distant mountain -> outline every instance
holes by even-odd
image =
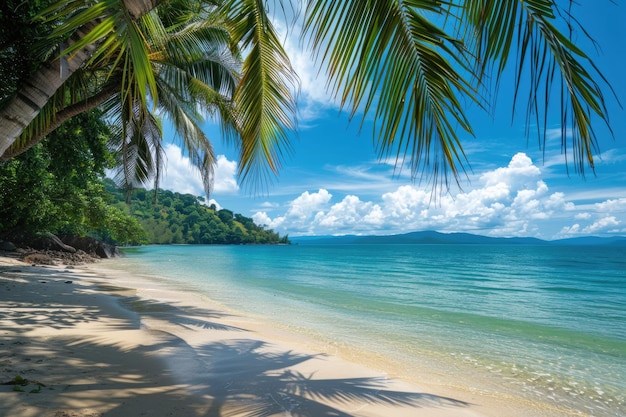
[[[607,237],[601,237],[590,236],[586,237],[582,237],[550,241],[550,243],[558,245],[579,246],[594,246],[601,245],[622,246],[626,246],[626,237],[621,236]]]
[[[347,235],[343,236],[325,236],[291,237],[290,239],[293,243],[304,244],[474,244],[539,245],[566,245],[570,246],[597,245],[611,245],[626,246],[626,237],[586,237],[548,241],[535,238],[516,237],[510,238],[502,238],[462,233],[442,233],[434,231],[421,231],[402,234],[378,236],[374,235],[366,236]]]

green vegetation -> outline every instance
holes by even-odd
[[[176,131],[176,137],[210,189],[215,161],[212,144],[201,128],[207,119],[219,123],[224,137],[239,149],[239,179],[263,180],[278,172],[296,126],[297,78],[269,10],[283,10],[284,17],[301,12],[289,8],[299,2],[234,0],[154,0],[136,1],[104,0],[4,0],[0,6],[0,159],[10,161],[0,165],[0,232],[26,228],[62,233],[90,233],[117,244],[150,241],[173,243],[267,243],[275,241],[259,232],[248,218],[206,208],[198,202],[177,207],[173,198],[165,199],[162,207],[135,202],[131,212],[119,203],[108,204],[102,187],[103,169],[118,169],[117,183],[128,190],[151,181],[157,189],[164,156],[162,124],[169,123]],[[549,101],[561,106],[562,147],[573,149],[575,167],[583,173],[585,165],[593,168],[596,145],[595,122],[609,123],[604,94],[612,89],[588,55],[571,41],[578,35],[589,36],[571,12],[574,1],[535,0],[477,1],[353,1],[309,1],[302,10],[304,45],[309,45],[320,69],[326,70],[329,90],[353,116],[375,119],[373,134],[381,158],[395,158],[398,165],[407,162],[414,178],[431,175],[435,183],[462,176],[468,163],[460,140],[474,133],[466,109],[478,106],[493,111],[499,87],[511,88],[511,83],[501,79],[508,67],[515,65],[513,115],[518,104],[526,109],[526,124],[537,126],[540,142],[546,138]]]
[[[40,393],[42,388],[47,385],[35,380],[30,380],[23,377],[17,374],[12,380],[2,383],[2,385],[13,385],[13,391],[19,392]]]
[[[0,236],[23,232],[31,233],[48,232],[59,235],[67,234],[90,235],[109,243],[132,244],[146,242],[146,234],[136,220],[126,215],[120,208],[108,205],[103,183],[104,171],[112,166],[113,160],[106,146],[109,130],[99,111],[90,111],[69,120],[51,134],[41,143],[15,158],[0,164]]]
[[[198,197],[159,190],[159,203],[152,202],[154,194],[143,189],[128,190],[117,186],[111,179],[105,179],[105,170],[115,166],[115,160],[107,145],[111,134],[109,126],[104,122],[99,111],[90,111],[69,119],[40,143],[18,156],[0,164],[0,236],[9,238],[16,233],[31,233],[48,232],[58,235],[69,234],[83,236],[87,235],[111,244],[179,243],[262,244],[288,243],[288,239],[254,224],[252,220],[227,210],[219,210],[202,204]],[[130,196],[130,205],[125,203]]]
[[[154,244],[267,244],[290,243],[287,236],[281,237],[271,230],[267,230],[255,224],[251,219],[226,209],[217,210],[215,205],[207,206],[201,197],[164,190],[158,190],[158,203],[154,203],[153,192],[142,189],[133,190],[130,205],[125,204],[126,196],[125,191],[115,185],[113,181],[106,179],[106,188],[114,198],[114,207],[124,210],[140,223],[147,232],[147,242]]]

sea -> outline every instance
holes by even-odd
[[[626,247],[610,246],[404,244],[296,244],[269,246],[172,245],[128,248],[125,258],[114,261],[117,268],[162,280],[173,286],[203,294],[226,307],[264,320],[316,341],[328,353],[340,353],[355,360],[369,362],[395,376],[419,381],[424,380],[537,406],[538,415],[626,417]]]

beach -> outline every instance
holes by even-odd
[[[514,398],[496,398],[480,390],[456,389],[452,375],[445,383],[416,379],[407,381],[362,359],[355,361],[335,352],[324,351],[304,337],[255,318],[224,309],[201,294],[169,287],[165,283],[107,268],[107,264],[115,260],[77,266],[34,266],[6,257],[0,257],[0,383],[0,415],[15,417],[184,416],[244,417],[279,416],[468,416],[553,416],[582,414],[563,414],[555,409],[541,409]]]

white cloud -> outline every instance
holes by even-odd
[[[553,128],[547,129],[545,133],[546,135],[546,139],[549,140],[554,140],[558,139],[559,141],[563,137],[563,133],[565,133],[565,137],[569,140],[572,136],[572,132],[573,132],[571,128],[567,128],[563,129],[562,127],[557,127],[559,128]]]
[[[353,230],[364,222],[364,218],[369,214],[373,207],[372,202],[362,202],[357,196],[349,195],[344,198],[340,203],[335,204],[323,215],[319,214],[319,225],[337,230]]]
[[[503,183],[515,188],[523,187],[534,181],[539,180],[541,173],[540,169],[534,165],[531,159],[525,153],[517,153],[511,160],[507,167],[502,167],[486,173],[481,176],[481,180],[488,186]]]
[[[166,160],[166,168],[160,183],[160,188],[171,190],[184,194],[187,193],[195,195],[204,195],[204,189],[201,177],[198,171],[190,162],[189,158],[184,156],[181,151],[181,148],[173,144],[168,144],[165,146]]]
[[[590,225],[584,228],[582,231],[583,234],[595,234],[600,233],[619,225],[621,223],[613,216],[607,216],[597,220],[597,221]]]
[[[278,15],[274,17],[273,22],[281,36],[285,50],[290,59],[293,69],[298,75],[300,83],[298,106],[298,119],[300,123],[300,128],[307,128],[312,121],[320,118],[321,114],[330,109],[339,110],[339,106],[337,102],[327,90],[327,79],[324,71],[315,61],[310,48],[303,48],[302,35],[302,19],[291,21],[287,24],[283,21],[284,16]],[[306,7],[303,2],[299,7]]]
[[[260,225],[264,225],[272,229],[276,229],[280,228],[289,230],[296,229],[301,231],[301,234],[316,234],[310,219],[321,213],[333,196],[326,189],[321,189],[316,192],[310,193],[307,191],[289,203],[289,207],[287,211],[283,216],[279,216],[272,219],[266,212],[257,212],[252,217],[255,222]]]
[[[498,236],[532,236],[549,239],[580,234],[605,233],[615,229],[626,222],[626,198],[606,201],[595,205],[595,209],[591,211],[588,204],[582,211],[561,192],[552,192],[546,182],[542,180],[542,172],[526,154],[518,153],[513,157],[508,165],[483,173],[474,189],[443,196],[433,202],[431,189],[421,189],[413,185],[402,185],[369,201],[362,200],[359,196],[350,193],[332,205],[332,195],[325,188],[313,193],[306,191],[289,203],[285,213],[272,219],[266,212],[258,212],[253,218],[260,224],[266,224],[278,231],[292,235],[361,234],[379,234],[402,233],[417,230],[436,230],[444,232],[466,232]],[[569,225],[574,218],[577,223]]]
[[[272,220],[265,212],[258,212],[252,216],[253,220],[257,225],[270,227],[273,221]]]
[[[215,176],[213,192],[215,194],[237,194],[239,187],[236,177],[237,165],[236,161],[230,161],[223,155],[218,155],[215,170]]]
[[[298,220],[304,220],[309,218],[314,213],[318,211],[326,205],[331,200],[332,196],[326,189],[321,189],[315,193],[310,193],[307,191],[291,202],[290,207],[287,213],[287,217]]]
[[[205,204],[208,206],[215,205],[215,206],[218,211],[221,210],[222,210],[223,207],[214,199],[209,199],[209,201]]]
[[[205,194],[201,177],[199,172],[196,167],[191,164],[190,159],[182,154],[181,148],[173,144],[167,144],[165,147],[166,159],[166,166],[160,184],[160,188],[171,190],[184,194],[187,193],[200,196]],[[223,155],[219,155],[216,162],[213,194],[236,194],[239,189],[236,177],[237,165],[236,161],[230,161]]]
[[[605,213],[618,212],[622,212],[622,213],[626,212],[626,198],[621,198],[617,199],[611,199],[604,202],[596,203],[595,206],[598,211]]]

